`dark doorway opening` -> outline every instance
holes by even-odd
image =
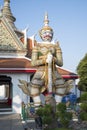
[[[12,86],[11,77],[6,76],[4,75],[0,75],[0,112],[3,112],[12,111]]]

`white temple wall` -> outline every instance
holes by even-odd
[[[20,85],[19,80],[19,79],[28,81],[29,83],[30,79],[30,74],[23,73],[19,74],[2,74],[8,76],[12,78],[12,112],[15,113],[21,113],[21,104],[23,100],[26,104],[28,101],[29,97],[22,92],[22,91],[18,86],[19,83]]]
[[[30,74],[22,73],[20,74],[17,73],[13,74],[2,74],[10,77],[11,77],[12,81],[11,80],[12,84],[12,112],[15,113],[21,113],[21,104],[23,101],[26,105],[29,101],[30,97],[24,94],[20,88],[18,86],[19,83],[20,85],[19,80],[19,79],[24,80],[28,82],[30,82]],[[73,86],[71,90],[69,90],[75,94],[77,94],[76,91],[76,86],[75,88],[76,83],[74,79],[73,82]],[[43,102],[44,105],[44,97],[41,93],[41,99]]]

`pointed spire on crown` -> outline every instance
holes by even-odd
[[[48,17],[48,13],[46,11],[44,19],[44,26],[48,26],[49,22]]]

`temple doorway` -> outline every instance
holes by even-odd
[[[11,77],[6,76],[2,75],[0,75],[0,112],[7,112],[12,111],[12,86]]]

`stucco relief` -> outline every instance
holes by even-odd
[[[10,33],[1,22],[0,24],[0,50],[18,50],[18,47],[11,35]]]

